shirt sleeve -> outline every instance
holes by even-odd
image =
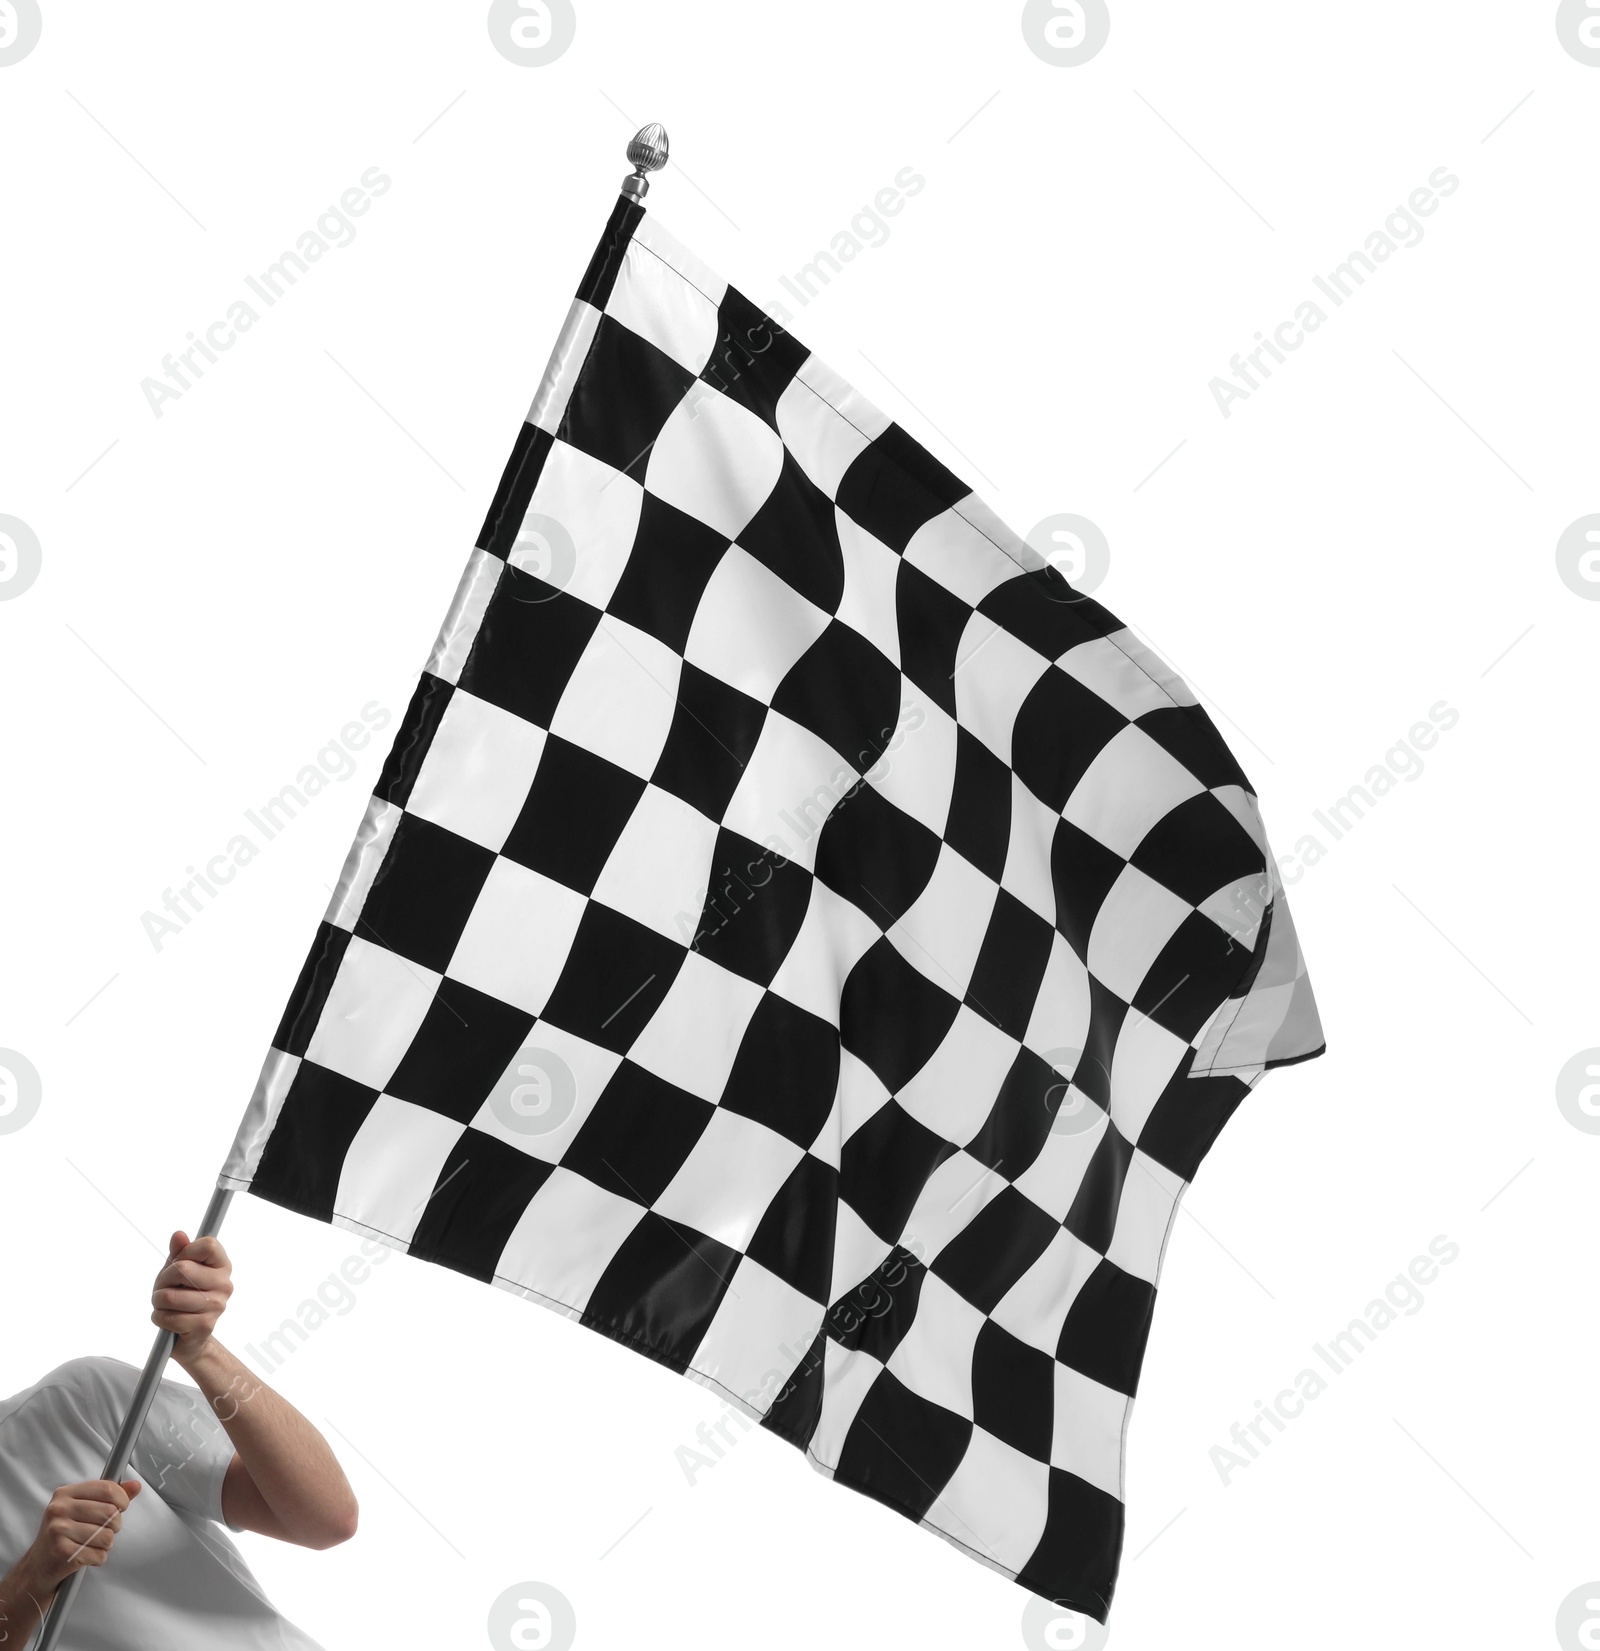
[[[147,1420],[133,1449],[133,1471],[168,1504],[189,1517],[214,1521],[238,1530],[226,1520],[222,1507],[223,1482],[235,1450],[221,1422],[197,1389],[165,1379],[159,1385]]]

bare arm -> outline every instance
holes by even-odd
[[[324,1549],[351,1538],[357,1526],[357,1501],[332,1451],[319,1431],[298,1411],[217,1341],[212,1333],[232,1290],[230,1262],[217,1238],[190,1241],[180,1232],[173,1234],[168,1264],[158,1277],[153,1295],[152,1321],[177,1335],[173,1357],[205,1396],[236,1449],[222,1486],[222,1510],[230,1524],[302,1546]]]

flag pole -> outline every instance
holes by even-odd
[[[119,1481],[126,1469],[136,1438],[147,1416],[176,1338],[172,1332],[164,1331],[158,1335],[140,1377],[115,1442],[105,1462],[101,1478]],[[661,123],[651,123],[641,128],[628,143],[625,156],[635,170],[622,181],[621,194],[631,201],[641,203],[649,188],[649,174],[666,166],[669,154],[667,131]],[[44,1617],[33,1651],[52,1651],[57,1646],[70,1606],[87,1568],[79,1568],[62,1583]],[[195,1237],[216,1236],[234,1192],[218,1187],[214,1192]]]
[[[159,1332],[136,1386],[115,1441],[105,1461],[101,1479],[119,1481],[124,1474],[136,1440],[148,1414],[176,1339],[173,1331]],[[75,1593],[87,1573],[87,1567],[76,1570],[60,1585],[43,1620],[33,1651],[51,1651],[58,1643]],[[215,1188],[195,1237],[217,1236],[233,1195],[233,1189]]]

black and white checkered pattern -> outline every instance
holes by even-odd
[[[1032,1590],[1104,1620],[1122,1539],[1122,1441],[1175,1202],[1224,1122],[1264,1069],[1321,1052],[1321,1031],[1254,794],[1214,727],[1173,672],[1102,608],[1071,587],[925,450],[628,203],[619,203],[566,325],[275,1040],[222,1181],[542,1301],[719,1391],[844,1482],[913,1517]]]

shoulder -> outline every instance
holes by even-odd
[[[45,1374],[36,1385],[36,1389],[64,1390],[88,1397],[114,1396],[125,1397],[130,1396],[140,1373],[132,1366],[120,1360],[105,1356],[86,1356],[67,1361]]]

